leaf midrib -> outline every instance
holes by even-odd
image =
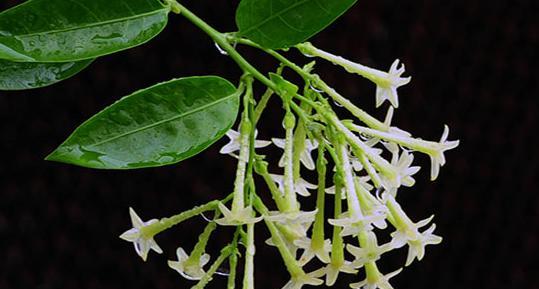
[[[141,14],[134,15],[126,17],[113,19],[96,23],[88,24],[90,25],[85,25],[77,26],[69,28],[37,32],[33,33],[21,34],[15,35],[15,37],[30,37],[38,35],[47,34],[52,34],[66,32],[81,29],[85,29],[98,26],[114,23],[130,20],[138,18],[143,18],[147,16],[151,16],[155,14],[158,14],[164,11],[167,13],[169,9],[164,8],[153,11]]]
[[[233,93],[230,95],[222,98],[216,101],[214,101],[187,112],[173,117],[156,122],[152,124],[148,125],[126,132],[105,140],[92,144],[88,145],[88,147],[95,147],[115,140],[127,136],[149,129],[159,126],[166,123],[172,122],[180,118],[185,117],[198,112],[209,107],[216,105],[229,99],[236,96],[236,93]]]
[[[258,24],[249,28],[249,29],[243,31],[243,34],[247,34],[254,30],[258,29],[265,24],[271,20],[276,19],[274,18],[278,17],[292,9],[305,3],[313,0],[302,0],[290,6],[285,9],[273,14],[269,17],[262,21]]]

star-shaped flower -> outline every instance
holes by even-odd
[[[219,209],[223,215],[223,217],[219,219],[215,220],[216,223],[223,226],[237,226],[245,224],[255,223],[260,221],[264,218],[262,216],[258,217],[254,217],[254,212],[251,206],[245,207],[236,211],[230,210],[224,205],[222,203],[218,203]]]
[[[431,180],[435,180],[439,173],[440,167],[444,165],[446,160],[445,159],[444,152],[451,149],[456,148],[459,144],[459,140],[453,141],[446,141],[449,133],[449,129],[447,125],[445,125],[444,130],[439,142],[434,144],[433,150],[429,154],[431,161]]]
[[[360,248],[352,245],[351,244],[347,244],[346,248],[356,259],[352,262],[356,268],[361,267],[368,262],[377,261],[383,253],[387,252],[393,249],[392,243],[387,243],[383,245],[379,246],[377,240],[375,233],[371,231],[367,233],[366,246]]]
[[[350,284],[350,287],[353,288],[374,289],[378,288],[383,289],[393,289],[389,282],[389,279],[393,277],[402,271],[402,268],[393,272],[383,275],[379,272],[377,270],[377,272],[376,276],[369,276],[364,280],[360,282]]]
[[[300,161],[307,169],[311,170],[315,170],[315,163],[312,157],[311,152],[318,147],[318,142],[315,140],[306,139],[305,142],[304,149],[300,155]],[[276,138],[272,138],[273,143],[279,148],[284,149],[285,147],[285,139]],[[278,162],[279,167],[284,167],[285,163],[284,162],[284,154]]]
[[[313,222],[316,211],[312,212],[303,212],[281,213],[277,212],[277,214],[264,216],[268,221],[274,221],[277,226],[282,233],[285,244],[294,257],[300,248],[297,244],[298,241],[307,239],[307,232]],[[266,245],[275,246],[272,238],[266,239]],[[270,212],[271,214],[276,212]]]
[[[301,275],[296,277],[292,277],[291,280],[281,289],[301,289],[304,285],[308,285],[317,286],[322,285],[324,282],[320,279],[319,278],[323,276],[325,272],[326,271],[322,268],[312,272]]]
[[[176,253],[178,261],[168,261],[168,266],[175,270],[185,278],[189,280],[200,280],[206,273],[202,268],[209,262],[210,258],[209,254],[204,254],[197,260],[192,260],[181,247],[178,247]]]
[[[141,228],[157,222],[157,219],[153,219],[146,222],[143,222],[140,218],[130,206],[129,211],[133,227],[122,234],[120,236],[121,239],[131,242],[133,242],[135,249],[138,255],[145,261],[150,250],[154,250],[156,252],[160,254],[163,252],[162,250],[154,240],[152,236],[146,236],[141,233]]]
[[[240,148],[240,142],[241,134],[238,132],[232,129],[231,129],[225,134],[229,138],[229,142],[221,148],[219,152],[222,154],[228,154],[233,155],[232,153],[239,150]],[[260,148],[265,147],[271,144],[271,142],[269,141],[259,140],[255,140],[255,148]],[[257,135],[257,131],[255,131],[255,139]]]
[[[397,248],[401,247],[408,242],[408,252],[405,266],[409,266],[416,258],[419,262],[424,256],[426,245],[435,245],[441,243],[442,237],[433,234],[436,227],[434,223],[425,231],[420,233],[419,228],[427,225],[432,220],[434,216],[429,217],[429,218],[422,220],[405,230],[398,230],[392,233],[391,235],[393,239],[391,243]]]
[[[331,225],[336,226],[342,227],[341,236],[350,236],[348,235],[356,236],[359,232],[364,230],[368,231],[372,230],[372,224],[374,220],[373,216],[364,216],[352,215],[348,212],[343,214],[340,218],[336,219],[328,219],[328,221]]]
[[[411,187],[415,184],[415,180],[412,176],[420,170],[420,166],[411,166],[413,162],[414,158],[413,154],[403,149],[401,154],[399,155],[400,150],[398,145],[395,143],[389,142],[391,143],[384,143],[384,145],[392,154],[391,164],[396,168],[396,171],[399,176],[400,184],[407,187]],[[398,188],[396,187],[390,187],[388,192],[395,196]]]
[[[389,101],[393,107],[397,108],[399,104],[397,92],[397,88],[407,84],[411,81],[411,77],[402,78],[401,76],[405,70],[404,64],[402,64],[399,69],[399,59],[396,59],[392,64],[389,71],[382,77],[377,77],[375,81],[377,85],[376,94],[376,106],[379,107],[385,100],[389,100]]]
[[[295,182],[294,187],[294,191],[298,194],[306,197],[311,195],[308,189],[316,189],[317,185],[312,184],[308,182],[301,178],[300,178]],[[270,176],[273,180],[273,181],[277,183],[281,192],[284,194],[284,175],[270,174]]]
[[[294,241],[295,245],[301,249],[305,249],[299,260],[299,264],[303,266],[316,256],[319,260],[325,263],[330,263],[330,256],[329,254],[331,250],[331,242],[329,239],[323,240],[320,244],[316,244],[311,238],[305,238]]]
[[[422,232],[418,230],[431,222],[434,216],[428,218],[415,223],[413,223],[400,206],[390,194],[384,194],[383,197],[386,202],[389,209],[394,220],[395,226],[397,230],[391,234],[392,238],[391,244],[395,248],[399,248],[403,246],[407,243],[409,247],[406,266],[410,265],[414,259],[421,260],[424,256],[425,246],[433,244],[438,244],[442,241],[441,237],[433,234],[435,227],[434,222],[428,229]]]
[[[357,272],[352,263],[348,261],[345,261],[340,264],[335,264],[332,262],[328,264],[324,267],[326,276],[326,285],[329,286],[333,286],[336,281],[338,277],[340,272],[351,274],[356,274]]]

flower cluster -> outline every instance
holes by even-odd
[[[254,288],[254,258],[255,254],[254,227],[263,223],[271,235],[266,244],[276,247],[290,275],[290,280],[282,289],[298,289],[306,285],[334,285],[340,274],[357,274],[364,270],[366,279],[350,284],[350,288],[392,288],[388,280],[402,271],[399,265],[393,272],[384,274],[379,271],[377,264],[385,253],[404,247],[408,247],[408,257],[403,263],[405,267],[424,257],[426,245],[439,244],[443,239],[434,234],[435,226],[431,217],[417,222],[411,220],[397,201],[399,191],[404,187],[412,187],[420,167],[414,164],[414,154],[425,153],[431,160],[431,179],[435,179],[445,162],[444,152],[458,146],[458,141],[448,141],[448,129],[446,125],[439,141],[428,141],[413,137],[411,133],[390,124],[395,110],[398,106],[397,88],[408,83],[411,77],[401,77],[405,68],[395,61],[387,73],[352,62],[321,50],[308,43],[296,46],[303,54],[322,58],[370,80],[376,85],[376,103],[378,107],[387,99],[390,103],[386,119],[379,121],[338,93],[313,72],[314,63],[300,68],[277,53],[272,53],[284,64],[277,73],[271,75],[271,87],[257,103],[253,91],[253,79],[248,75],[242,78],[243,108],[238,131],[230,130],[227,134],[229,141],[220,152],[234,156],[237,162],[233,193],[223,200],[215,201],[169,218],[144,222],[131,210],[133,227],[120,237],[134,243],[138,254],[145,260],[150,249],[162,253],[153,238],[158,233],[189,218],[207,211],[215,211],[214,219],[209,222],[190,255],[181,247],[177,249],[177,261],[169,261],[169,266],[189,280],[200,280],[197,288],[203,288],[226,258],[230,260],[229,288],[234,288],[236,268],[241,245],[245,246],[243,288]],[[271,94],[276,94],[281,98],[284,110],[283,137],[257,141],[256,125]],[[210,268],[204,269],[211,257],[204,251],[211,234],[218,226],[234,226],[237,232]],[[276,171],[269,173],[269,160],[259,149],[267,150],[272,143],[284,152],[276,163]],[[284,66],[301,75],[305,82],[303,91],[280,75]],[[332,103],[336,103],[348,110],[356,119],[342,120],[333,109]],[[380,243],[378,237],[392,227],[391,241]],[[334,214],[329,216],[326,209],[326,200],[331,200]],[[266,185],[262,188],[256,187],[254,178],[259,178]],[[332,224],[332,234],[325,232],[325,224]],[[316,200],[316,209],[305,208]],[[314,270],[305,271],[306,264]],[[233,43],[242,43],[240,38]]]

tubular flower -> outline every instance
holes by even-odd
[[[387,252],[393,249],[391,242],[380,246],[379,247],[376,236],[372,231],[366,233],[365,245],[360,248],[347,243],[346,249],[356,258],[353,262],[354,267],[358,268],[369,262],[377,261],[383,253]]]
[[[442,237],[432,234],[435,229],[435,224],[432,224],[428,229],[423,232],[419,232],[420,228],[425,226],[430,223],[434,216],[428,218],[415,223],[413,223],[394,199],[391,195],[386,195],[384,196],[387,200],[388,207],[395,222],[396,231],[391,234],[392,238],[391,244],[396,248],[399,248],[403,246],[407,243],[409,247],[406,263],[406,266],[410,265],[414,259],[421,260],[424,256],[425,246],[433,244],[438,244],[442,242]]]
[[[411,77],[404,78],[400,76],[406,71],[403,63],[399,68],[399,59],[396,59],[392,64],[388,73],[380,73],[378,77],[373,81],[377,84],[376,95],[376,106],[379,107],[386,99],[390,102],[393,107],[397,108],[399,104],[397,92],[397,88],[407,84],[411,81]]]
[[[135,249],[138,255],[145,261],[150,250],[153,250],[158,253],[161,254],[163,251],[153,239],[154,236],[146,236],[140,232],[143,227],[153,224],[159,221],[156,219],[154,219],[144,222],[140,218],[130,206],[129,211],[131,220],[133,227],[122,234],[120,236],[121,239],[131,242],[133,242]]]
[[[179,261],[168,261],[168,266],[175,270],[185,278],[189,280],[200,280],[206,273],[202,268],[209,262],[210,258],[209,254],[204,254],[197,260],[192,260],[181,247],[177,247],[176,254]]]

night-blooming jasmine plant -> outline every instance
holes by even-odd
[[[448,140],[449,129],[446,125],[439,141],[424,140],[392,123],[399,101],[397,89],[409,83],[412,77],[404,76],[404,64],[396,59],[388,71],[378,70],[325,51],[306,41],[352,7],[356,0],[309,1],[282,0],[278,1],[240,0],[236,13],[237,31],[222,33],[201,19],[179,0],[143,0],[115,1],[116,5],[107,0],[73,0],[74,5],[66,5],[64,0],[31,0],[0,15],[0,58],[3,73],[0,77],[0,90],[28,89],[52,84],[76,74],[97,58],[142,44],[158,34],[168,24],[168,15],[179,14],[208,36],[221,54],[235,62],[241,71],[235,84],[217,75],[183,77],[160,83],[122,98],[84,123],[46,159],[99,169],[138,169],[176,164],[203,151],[225,136],[230,140],[220,149],[220,153],[234,156],[236,164],[231,194],[222,187],[212,186],[218,199],[169,217],[143,222],[130,207],[132,227],[119,237],[134,244],[137,253],[145,262],[150,251],[163,252],[154,239],[156,235],[198,215],[208,221],[194,248],[176,247],[176,259],[168,260],[169,267],[187,279],[196,282],[191,289],[203,289],[223,267],[228,273],[226,288],[255,289],[256,250],[270,250],[278,254],[289,275],[289,281],[282,280],[282,289],[299,289],[305,286],[334,286],[342,275],[367,276],[362,282],[349,284],[352,288],[375,289],[392,289],[389,280],[403,269],[384,275],[379,271],[377,262],[382,262],[386,253],[408,246],[407,260],[393,266],[398,268],[424,258],[426,246],[440,243],[442,238],[434,234],[433,217],[413,223],[397,200],[401,190],[412,191],[420,167],[414,163],[416,153],[426,154],[431,159],[431,180],[435,180],[446,162],[445,153],[459,145],[459,140]],[[387,106],[386,117],[382,121],[354,103],[357,97],[336,89],[322,79],[327,71],[317,71],[316,59],[328,61],[373,82],[377,87],[373,96],[377,107]],[[249,47],[277,60],[278,66],[272,71],[260,71],[239,52],[239,46]],[[215,229],[231,233],[218,255],[206,253],[207,243],[217,241],[210,236]],[[267,137],[273,141],[256,140],[259,122],[282,123],[284,129]],[[295,48],[311,59],[307,64],[293,62],[284,54]],[[270,104],[282,107],[282,114],[267,115],[266,108]],[[271,142],[284,153],[275,159],[272,152]],[[256,241],[259,234],[270,236],[265,243]],[[195,236],[188,232],[178,243]],[[32,18],[37,25],[19,22]],[[333,204],[333,210],[327,210],[326,202]],[[223,171],[223,175],[232,177],[231,172]],[[274,119],[283,114],[282,122]],[[237,272],[244,273],[240,282]]]

